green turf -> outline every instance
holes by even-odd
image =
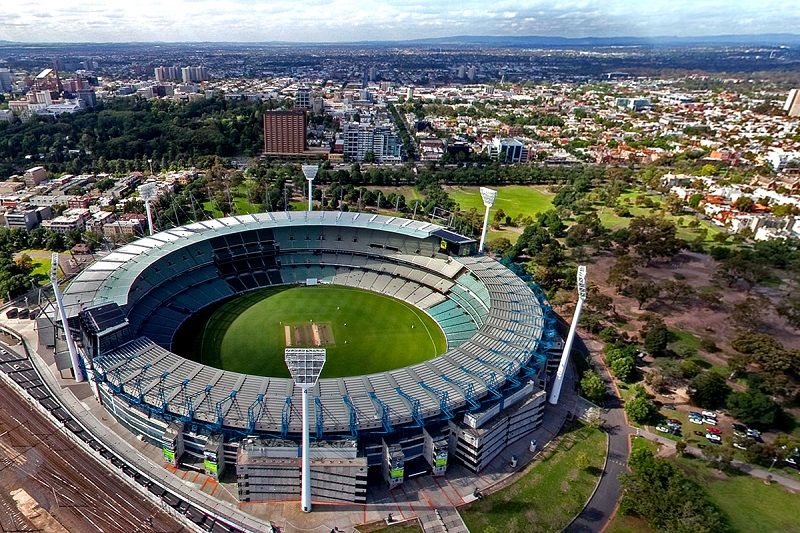
[[[743,474],[724,475],[708,467],[705,462],[698,459],[683,458],[676,461],[692,478],[705,488],[709,497],[726,515],[733,531],[740,532],[777,532],[800,531],[797,519],[800,506],[800,495],[790,492],[777,483],[766,485],[762,480]]]
[[[554,195],[540,187],[517,185],[507,185],[509,186],[492,187],[499,192],[492,208],[492,213],[501,208],[509,216],[514,217],[519,214],[528,216],[532,216],[548,210],[552,207],[552,199]],[[466,187],[448,187],[447,192],[460,206],[463,211],[473,208],[483,213],[484,207],[478,187]]]
[[[232,300],[218,308],[207,322],[200,349],[202,363],[227,370],[264,376],[289,377],[284,361],[285,338],[284,327],[288,323],[326,322],[331,324],[335,344],[327,346],[327,360],[321,378],[332,378],[381,372],[414,364],[443,353],[447,349],[444,334],[435,321],[422,311],[402,301],[372,292],[339,286],[317,286],[259,290]]]
[[[587,426],[567,432],[552,452],[545,452],[545,457],[515,483],[460,510],[467,527],[474,532],[492,531],[497,533],[561,531],[567,524],[583,507],[596,484],[603,465],[606,452],[606,436],[602,431]],[[581,469],[576,464],[576,458],[583,454],[588,460],[588,467]]]

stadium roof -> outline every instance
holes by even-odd
[[[198,222],[163,231],[121,247],[88,267],[74,279],[64,294],[64,303],[68,316],[74,317],[84,308],[102,303],[116,303],[121,306],[126,304],[131,285],[144,270],[167,255],[191,244],[217,236],[240,232],[246,229],[317,226],[360,228],[388,231],[421,239],[445,230],[442,226],[426,222],[375,214],[331,211],[293,212],[289,211],[240,215]],[[452,238],[468,239],[448,231]]]

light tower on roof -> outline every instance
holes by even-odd
[[[153,183],[146,183],[138,187],[139,194],[144,202],[148,221],[149,235],[154,235],[154,225],[153,223],[151,201],[157,196],[157,186]]]
[[[74,376],[76,382],[82,382],[86,380],[80,365],[80,358],[68,323],[68,319],[63,302],[63,298],[58,283],[59,254],[55,251],[51,256],[50,280],[54,291],[55,298],[67,345]]]
[[[318,169],[318,165],[302,165],[302,171],[304,175],[308,182],[308,212],[312,211],[313,185],[313,181],[317,175]]]
[[[578,299],[569,331],[562,354],[553,386],[549,399],[549,403],[555,405],[558,403],[560,394],[569,360],[572,346],[580,316],[583,304],[587,296],[587,271],[586,266],[582,265],[578,267],[577,276],[577,281]]]
[[[478,252],[483,253],[488,227],[490,210],[497,196],[497,191],[486,187],[481,187],[480,192],[485,208],[485,212],[483,225],[479,247]]]
[[[308,391],[315,386],[326,360],[326,350],[319,348],[286,348],[285,353],[285,361],[296,386],[301,389],[302,399],[302,437],[301,452],[302,456],[301,473],[301,508],[303,512],[311,512],[310,460],[309,453],[310,439],[308,419]]]

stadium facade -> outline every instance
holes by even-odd
[[[74,279],[63,295],[72,333],[80,339],[83,361],[99,402],[126,428],[164,451],[165,462],[199,462],[215,478],[234,468],[242,501],[299,499],[300,460],[297,449],[301,429],[300,392],[291,379],[245,375],[209,367],[176,355],[171,350],[176,330],[196,312],[260,287],[333,283],[368,290],[397,298],[425,311],[441,327],[449,346],[444,354],[423,363],[376,374],[320,380],[312,390],[312,483],[315,500],[365,503],[367,480],[381,479],[392,487],[421,472],[442,475],[453,458],[477,473],[512,442],[526,436],[541,423],[545,400],[544,385],[548,354],[560,343],[551,314],[541,294],[496,260],[475,254],[475,241],[433,223],[372,214],[345,212],[274,212],[203,221],[168,230],[123,246],[89,266]],[[43,319],[39,325],[43,344],[54,344],[52,325]]]

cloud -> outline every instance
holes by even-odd
[[[40,0],[35,3],[11,2],[3,10],[3,21],[0,25],[0,39],[21,41],[110,42],[141,41],[267,41],[276,40],[304,42],[411,39],[459,34],[484,35],[634,36],[676,35],[704,35],[730,33],[793,32],[800,26],[800,10],[792,10],[784,0],[650,0],[646,2],[635,0],[498,0],[494,2],[463,0],[457,3],[427,2],[412,0],[277,0],[273,1],[253,0],[106,0],[102,3],[92,0]]]

